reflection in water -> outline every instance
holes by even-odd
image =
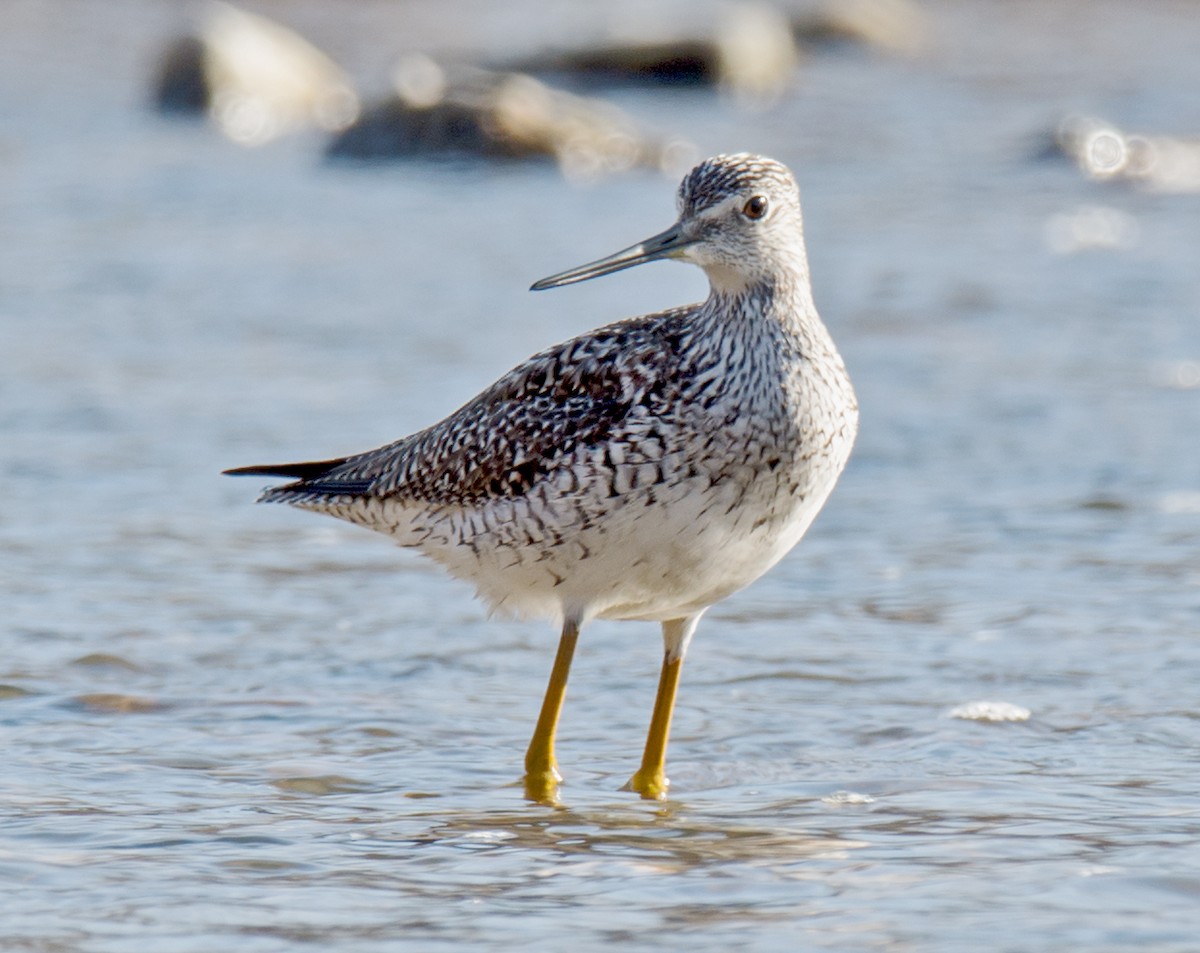
[[[947,714],[947,717],[973,721],[990,722],[1017,722],[1028,721],[1031,716],[1029,709],[1013,703],[1000,701],[976,701],[953,707]]]
[[[444,818],[431,815],[438,822],[429,830],[427,843],[460,848],[544,851],[563,856],[598,856],[619,858],[641,873],[672,873],[725,864],[773,867],[794,864],[812,858],[845,857],[847,852],[866,844],[836,836],[779,830],[749,821],[724,823],[709,815],[698,815],[669,801],[649,811],[555,809],[540,817],[527,812],[511,813],[500,812]]]
[[[1128,213],[1110,207],[1091,205],[1086,205],[1069,212],[1057,213],[1049,218],[1045,227],[1045,237],[1047,246],[1056,253],[1063,254],[1100,249],[1120,250],[1132,248],[1138,244],[1139,230],[1137,219]]]

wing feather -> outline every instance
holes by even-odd
[[[579,447],[602,444],[640,404],[652,401],[675,381],[682,327],[695,305],[616,323],[543,351],[522,363],[451,415],[431,427],[380,448],[350,457],[318,462],[239,468],[228,473],[291,477],[295,481],[264,492],[262,501],[300,503],[350,497],[409,499],[432,504],[467,503],[524,495]]]

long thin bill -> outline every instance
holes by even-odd
[[[684,238],[677,224],[669,229],[640,243],[606,257],[540,280],[531,286],[531,290],[538,291],[580,282],[612,273],[647,262],[674,257],[678,252],[694,243],[696,239]]]

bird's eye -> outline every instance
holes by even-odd
[[[760,220],[766,215],[768,208],[768,202],[765,196],[757,195],[750,198],[743,207],[743,214],[748,218],[752,220]]]

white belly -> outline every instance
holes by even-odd
[[[799,541],[829,495],[836,473],[820,486],[809,485],[802,499],[781,496],[773,480],[771,487],[750,485],[744,493],[732,482],[716,488],[681,485],[669,488],[656,487],[653,503],[633,496],[581,525],[557,508],[531,513],[510,502],[489,517],[475,516],[477,531],[468,545],[455,541],[449,532],[434,527],[417,547],[446,567],[452,574],[472,583],[494,611],[523,618],[595,618],[665,620],[690,616],[742,589],[768,570]],[[556,526],[562,538],[522,541],[512,522],[528,525],[539,523]],[[442,513],[443,525],[471,519],[463,514]]]

